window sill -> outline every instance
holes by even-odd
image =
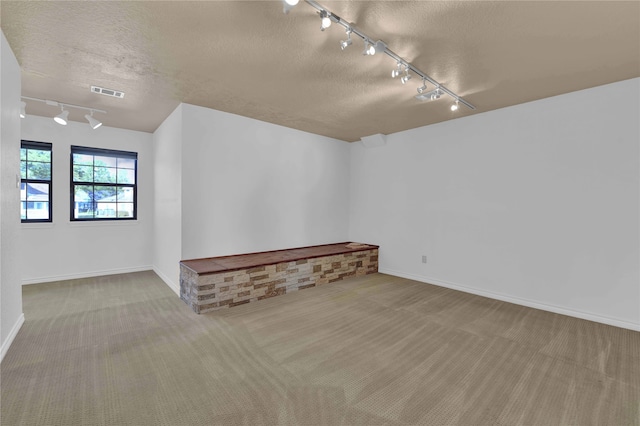
[[[116,220],[112,221],[108,220],[100,221],[69,221],[70,227],[101,227],[124,226],[136,226],[143,220],[139,219],[134,220],[126,220],[118,221]]]

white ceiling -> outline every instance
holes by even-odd
[[[289,15],[283,14],[281,1],[122,2],[118,1],[40,2],[2,0],[0,8],[1,26],[22,68],[22,95],[106,110],[108,114],[95,114],[107,126],[153,132],[181,101],[349,141],[377,133],[387,134],[608,83],[640,76],[640,2],[452,1],[328,1],[320,3],[374,39],[382,39],[396,53],[476,106],[475,112],[463,107],[457,112],[450,112],[451,97],[432,102],[418,102],[414,97],[421,82],[416,75],[406,86],[389,76],[396,63],[386,55],[362,56],[363,42],[355,37],[352,46],[342,52],[338,42],[345,37],[344,29],[335,24],[322,33],[317,11],[302,0]],[[39,102],[28,102],[26,113],[53,117],[60,110]],[[110,98],[89,92],[92,84],[126,92],[125,99]],[[86,111],[71,110],[70,120],[83,121]]]

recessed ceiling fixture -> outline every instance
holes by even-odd
[[[43,102],[50,106],[60,107],[62,111],[61,113],[54,117],[54,121],[59,124],[64,125],[68,124],[69,109],[75,109],[86,110],[90,112],[90,114],[86,114],[85,117],[89,123],[92,129],[96,129],[103,125],[101,122],[93,117],[94,112],[97,112],[106,114],[107,112],[103,110],[75,105],[63,103],[51,100],[46,100],[24,96],[20,97],[24,100]],[[23,113],[26,107],[26,102],[22,101],[23,106],[20,117],[23,118]]]
[[[100,87],[96,86],[91,86],[91,92],[100,94],[113,97],[120,98],[120,99],[124,98],[125,93],[121,91],[110,89]]]
[[[374,43],[371,37],[360,30],[351,23],[343,19],[326,8],[314,0],[305,0],[305,2],[317,10],[322,20],[321,29],[323,31],[329,27],[333,21],[347,30],[348,38],[341,41],[341,50],[352,44],[351,38],[351,34],[354,34],[362,39],[364,43],[364,48],[363,55],[371,56],[377,53],[383,53],[395,60],[398,65],[398,69],[392,70],[392,77],[398,77],[401,72],[401,65],[405,65],[405,73],[401,78],[401,83],[406,84],[411,78],[411,73],[418,75],[422,79],[423,85],[417,89],[418,93],[416,98],[422,100],[434,100],[445,94],[455,99],[455,110],[452,105],[452,111],[455,111],[460,103],[473,110],[476,110],[474,106],[450,90],[404,59],[388,48],[388,46],[381,39]],[[288,13],[292,6],[298,3],[298,0],[282,0],[284,4],[284,13]],[[427,82],[437,88],[429,92],[425,93]]]

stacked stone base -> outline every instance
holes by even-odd
[[[181,264],[180,273],[180,296],[197,314],[236,306],[296,291],[342,280],[346,278],[374,273],[378,272],[378,248],[360,251],[280,263],[247,269],[207,274],[199,274]]]

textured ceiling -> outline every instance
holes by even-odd
[[[640,76],[640,2],[530,2],[328,1],[320,3],[373,38],[383,40],[396,53],[476,106],[476,112],[463,107],[453,114],[449,108],[451,99],[446,96],[435,102],[421,102],[413,98],[420,83],[416,75],[406,86],[389,76],[396,63],[386,55],[362,56],[363,42],[355,37],[352,46],[342,52],[338,42],[345,37],[344,29],[335,24],[322,33],[316,10],[302,1],[287,15],[283,15],[281,1],[129,2],[109,1],[75,2],[0,1],[1,26],[22,68],[22,95],[107,110],[108,114],[95,114],[107,126],[153,132],[180,102],[203,106],[348,141],[378,133],[386,134],[608,83]],[[27,113],[51,117],[59,111],[42,103],[28,102]],[[91,84],[126,92],[124,100],[90,93]],[[70,120],[83,121],[86,111],[70,110]]]

